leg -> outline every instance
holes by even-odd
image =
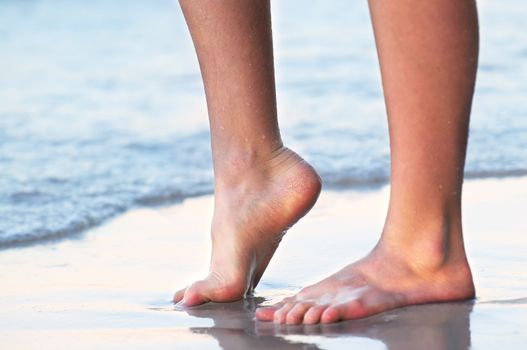
[[[317,323],[359,318],[406,305],[466,299],[474,297],[474,287],[463,244],[461,216],[461,194],[469,118],[476,72],[478,48],[478,31],[476,7],[473,0],[434,0],[424,1],[402,0],[370,0],[370,8],[380,62],[388,114],[392,157],[390,203],[387,217],[380,241],[370,254],[315,285],[305,288],[296,295],[273,307],[257,310],[257,318],[283,323]]]
[[[212,254],[209,276],[176,293],[174,301],[190,306],[209,301],[233,301],[241,298],[257,284],[285,231],[305,214],[315,202],[320,190],[320,179],[313,169],[296,154],[282,145],[277,120],[269,0],[246,1],[242,0],[180,0],[198,56],[205,88],[210,121],[215,182],[215,206],[212,227]]]

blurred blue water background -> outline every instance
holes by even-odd
[[[195,54],[177,2],[168,0],[141,1],[137,0],[0,0],[0,248],[76,234],[134,206],[168,204],[192,196],[212,192],[212,175],[205,101]],[[285,141],[315,165],[323,177],[326,188],[365,188],[387,183],[389,176],[389,149],[385,112],[376,55],[366,1],[326,0],[273,1],[277,80],[280,120]],[[480,67],[472,119],[466,173],[469,178],[527,175],[527,4],[522,0],[480,0],[479,4],[481,31]]]

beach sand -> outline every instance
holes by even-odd
[[[466,244],[475,279],[478,297],[475,301],[409,307],[380,314],[366,319],[319,326],[279,326],[253,320],[256,305],[271,303],[293,293],[303,286],[316,281],[369,251],[375,243],[382,228],[389,188],[367,191],[325,191],[314,209],[288,233],[253,297],[235,303],[206,305],[185,311],[176,311],[170,300],[174,290],[206,274],[210,247],[208,231],[213,202],[211,196],[192,198],[172,207],[133,210],[79,237],[46,244],[0,251],[0,348],[5,349],[310,349],[348,349],[353,346],[363,349],[518,349],[527,347],[527,178],[467,180],[464,195],[464,219]]]

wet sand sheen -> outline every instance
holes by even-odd
[[[254,310],[257,305],[275,301],[318,279],[367,252],[375,243],[383,224],[388,189],[364,192],[326,191],[312,212],[288,233],[257,290],[255,297],[232,304],[210,304],[186,311],[176,311],[169,301],[174,290],[206,273],[208,260],[208,222],[212,209],[212,198],[208,196],[191,199],[173,207],[132,211],[99,228],[86,233],[82,238],[32,247],[0,251],[0,342],[3,348],[83,348],[140,349],[146,348],[225,349],[273,348],[278,349],[344,349],[354,345],[366,349],[469,349],[490,349],[507,344],[507,348],[520,348],[527,343],[527,276],[525,270],[527,259],[525,255],[527,224],[522,218],[527,204],[527,178],[467,181],[464,198],[466,241],[479,298],[474,302],[440,304],[412,307],[392,311],[361,320],[321,326],[280,326],[254,321]]]

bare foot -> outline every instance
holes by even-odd
[[[322,182],[314,169],[295,153],[287,148],[281,148],[272,159],[248,167],[244,164],[244,172],[237,171],[238,176],[216,178],[214,215],[212,225],[212,254],[209,275],[204,279],[196,282],[176,293],[173,300],[183,306],[195,306],[209,301],[224,302],[237,300],[253,290],[257,284],[286,231],[312,208],[319,194]],[[233,161],[233,167],[237,167],[239,162]]]
[[[381,242],[368,256],[346,267],[322,281],[303,289],[293,297],[287,298],[273,306],[258,309],[256,313],[257,319],[276,323],[301,324],[329,323],[366,317],[375,314],[392,309],[409,305],[460,300],[474,298],[475,292],[470,269],[463,250],[456,250],[460,252],[452,255],[444,254],[443,259],[431,261],[434,254],[427,254],[408,256],[403,255],[403,249],[395,249]]]

